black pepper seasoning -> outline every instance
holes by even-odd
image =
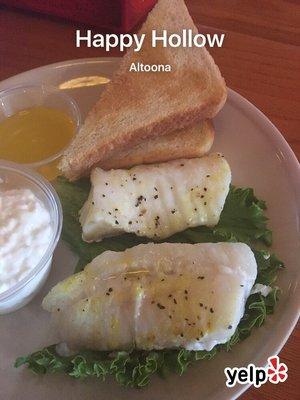
[[[159,225],[159,221],[160,217],[158,216],[157,215],[154,219],[155,223],[155,227],[156,229]]]
[[[141,203],[142,201],[146,201],[146,198],[144,196],[140,195],[137,199],[136,204],[135,202],[135,207],[138,207]]]

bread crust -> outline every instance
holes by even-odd
[[[215,131],[212,123],[209,119],[189,128],[185,128],[161,137],[152,138],[142,142],[129,149],[125,149],[114,153],[109,157],[101,162],[98,166],[106,170],[124,168],[129,168],[136,165],[145,164],[159,163],[177,159],[201,157],[209,152],[213,144]]]

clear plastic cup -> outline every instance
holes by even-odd
[[[59,198],[51,184],[41,176],[22,165],[0,160],[0,184],[3,189],[17,189],[24,188],[31,189],[34,193],[44,205],[49,212],[52,226],[52,237],[44,254],[36,266],[20,281],[9,289],[0,294],[0,314],[5,314],[16,310],[27,304],[34,297],[44,284],[50,271],[53,253],[59,240],[61,232],[63,219],[62,210]]]
[[[11,116],[25,109],[42,106],[59,110],[64,112],[70,117],[74,124],[74,137],[77,133],[81,124],[81,114],[76,102],[72,97],[55,87],[43,85],[24,85],[22,86],[16,86],[6,90],[0,91],[0,122],[6,118]],[[27,167],[35,170],[44,176],[49,180],[53,180],[60,173],[56,167],[66,147],[63,147],[56,153],[45,159],[32,163],[21,164]],[[18,160],[9,160],[13,162]]]

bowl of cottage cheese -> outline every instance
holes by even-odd
[[[60,237],[62,225],[62,212],[59,199],[54,189],[49,182],[39,175],[20,165],[5,161],[0,161],[0,314],[12,312],[25,305],[30,301],[43,285],[50,271],[53,253]]]

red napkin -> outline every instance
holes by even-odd
[[[94,26],[110,32],[128,32],[142,20],[153,6],[157,0],[54,0],[0,0],[1,4],[29,10],[49,15],[61,17],[70,20],[88,25]]]

